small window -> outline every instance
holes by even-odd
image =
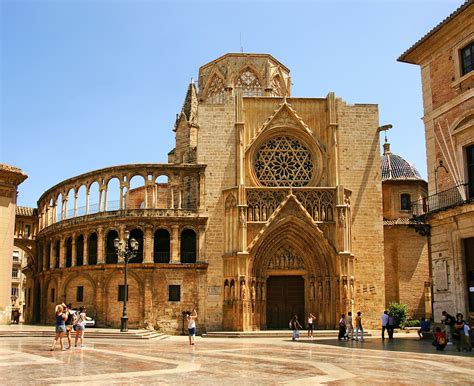
[[[474,46],[474,42],[473,42],[461,49],[461,71],[462,75],[465,75],[470,72],[473,71],[473,66]]]
[[[55,301],[55,288],[52,288],[51,291],[51,303],[54,303]]]
[[[400,207],[402,211],[409,211],[411,207],[411,195],[409,194],[403,193],[405,194],[401,194],[401,203]]]
[[[25,231],[24,236],[28,238],[30,235],[30,225],[25,225]]]
[[[12,287],[11,290],[11,296],[18,296],[18,288],[16,287]]]
[[[76,301],[79,302],[83,302],[84,296],[84,287],[82,286],[78,286],[77,288],[77,292]]]
[[[13,269],[12,272],[12,278],[18,278],[18,269]]]
[[[169,285],[169,301],[173,301],[178,302],[180,301],[180,285]]]
[[[118,301],[124,301],[125,299],[125,285],[119,285],[118,288]],[[127,286],[127,302],[129,298],[128,295],[128,284]]]

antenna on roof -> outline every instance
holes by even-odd
[[[243,53],[242,39],[242,35],[240,31],[240,52]]]

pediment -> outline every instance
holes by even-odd
[[[323,233],[319,228],[305,208],[297,199],[295,195],[290,192],[286,198],[281,203],[269,218],[267,222],[251,242],[248,247],[249,251],[254,247],[265,234],[267,231],[271,231],[272,228],[278,225],[282,222],[291,222],[291,219],[297,218],[307,224],[307,226],[313,229],[323,235]]]
[[[289,127],[301,130],[307,135],[314,139],[321,151],[325,152],[326,151],[325,147],[314,135],[307,124],[304,121],[297,113],[295,109],[288,103],[285,96],[283,101],[275,111],[267,119],[258,130],[247,146],[246,150],[248,150],[255,142],[259,136],[275,127]]]

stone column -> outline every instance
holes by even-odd
[[[170,244],[171,254],[171,259],[170,263],[174,264],[179,263],[180,263],[179,254],[180,247],[179,238],[179,225],[172,225],[171,228],[172,229],[171,236]]]
[[[72,267],[77,266],[77,259],[76,242],[76,234],[73,234],[72,237],[72,243],[71,264]]]
[[[97,264],[104,264],[105,262],[104,249],[104,231],[103,227],[98,227],[97,238]]]
[[[205,226],[201,224],[198,228],[198,233],[199,231],[198,238],[198,252],[197,261],[202,262],[207,262],[207,259],[205,251]]]
[[[65,244],[65,238],[63,237],[60,238],[59,249],[59,266],[60,268],[64,268],[65,266],[65,249],[66,251]]]
[[[148,226],[145,228],[144,243],[144,263],[153,263],[153,230],[152,226]]]
[[[85,234],[84,233],[83,251],[83,265],[89,265],[89,255],[88,246],[89,236]]]

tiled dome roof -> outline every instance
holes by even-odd
[[[382,181],[393,180],[423,180],[420,174],[416,168],[402,157],[395,154],[391,153],[390,148],[390,144],[386,142],[384,145],[384,153],[381,157],[381,163]]]

